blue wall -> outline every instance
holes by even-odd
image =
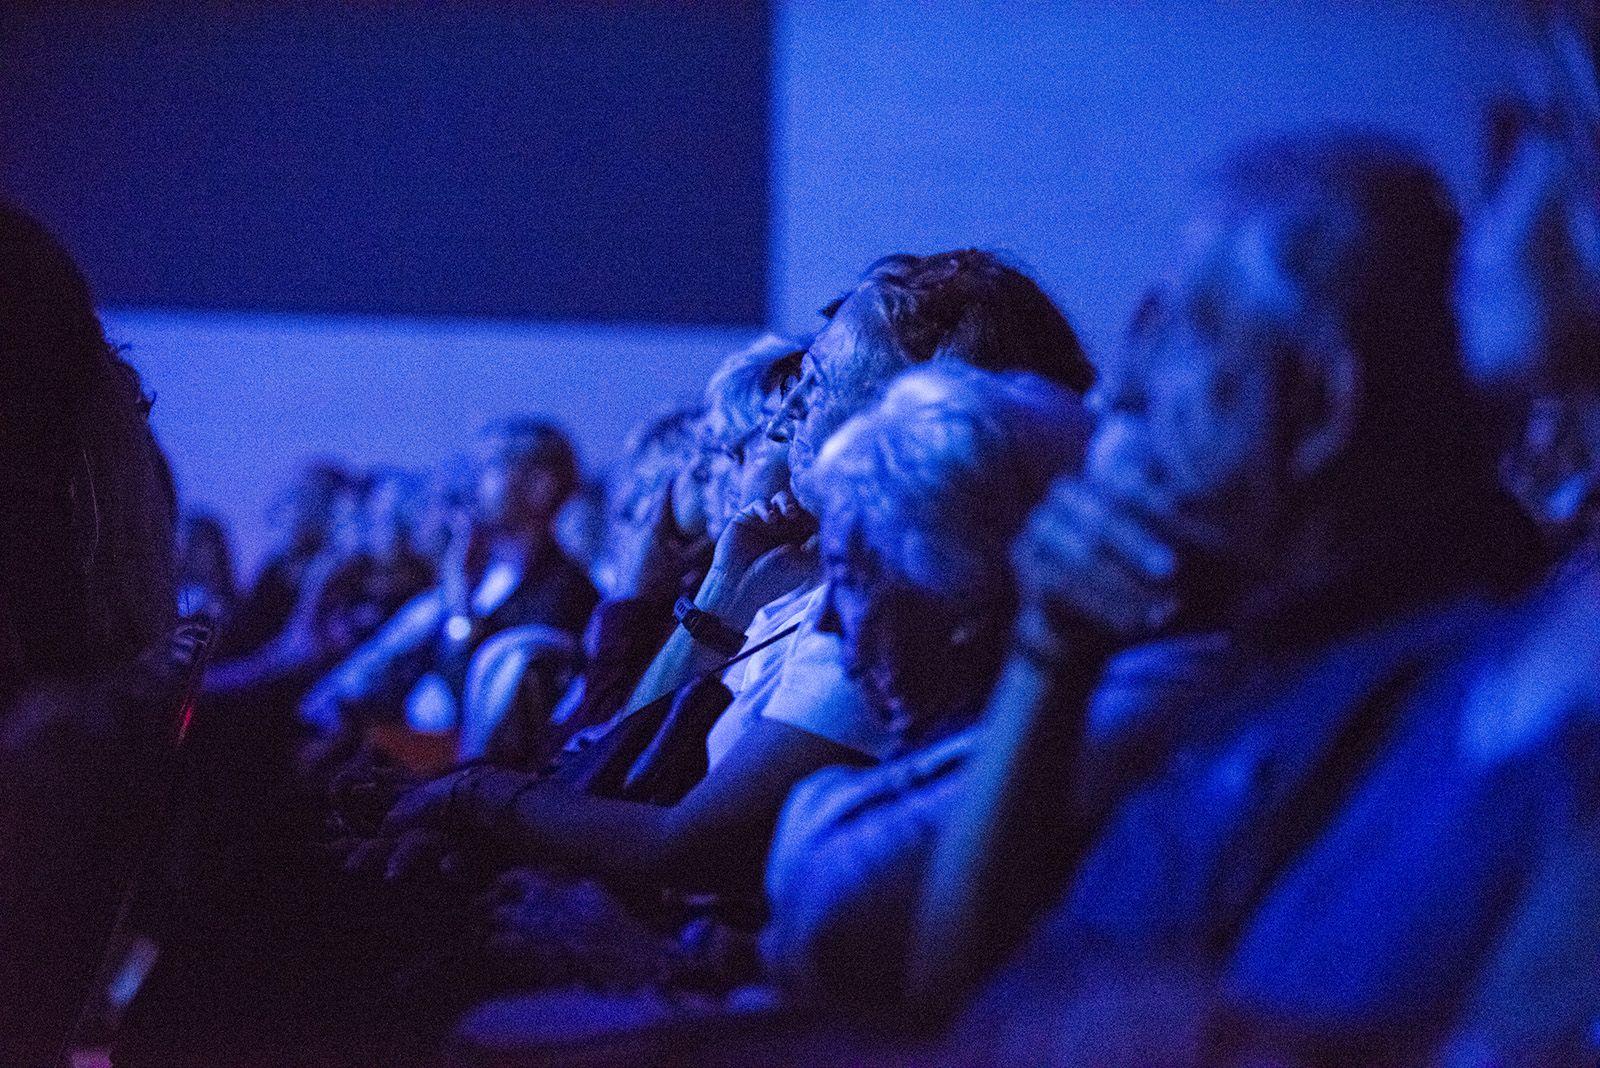
[[[1176,0],[1140,4],[1119,0],[940,0],[788,0],[775,8],[775,125],[772,316],[778,323],[810,323],[814,309],[876,256],[895,250],[928,251],[973,244],[1002,248],[1035,268],[1079,324],[1092,350],[1114,343],[1141,290],[1155,275],[1182,219],[1192,178],[1231,143],[1254,133],[1334,123],[1395,131],[1426,149],[1465,197],[1476,185],[1480,104],[1512,79],[1517,35],[1503,5],[1435,0],[1274,0],[1270,3]]]
[[[160,395],[154,415],[187,494],[236,522],[247,559],[260,552],[265,506],[300,461],[319,453],[426,467],[461,447],[474,425],[514,410],[543,410],[568,423],[591,462],[609,462],[632,422],[699,389],[711,367],[761,319],[799,328],[866,263],[889,250],[994,245],[1034,266],[1078,322],[1092,350],[1113,344],[1141,288],[1160,270],[1194,175],[1229,144],[1252,133],[1332,122],[1395,130],[1424,147],[1466,198],[1475,191],[1480,104],[1512,80],[1516,30],[1492,5],[1423,0],[1126,3],[1119,0],[779,0],[774,4],[609,2],[341,5],[329,1],[232,7],[166,3],[6,6],[11,32],[0,34],[0,178],[62,230],[89,266],[112,328]]]
[[[267,543],[266,509],[299,466],[316,455],[425,469],[440,467],[467,444],[472,430],[504,415],[531,411],[551,414],[568,428],[586,464],[599,467],[613,460],[633,423],[650,413],[695,397],[720,357],[752,338],[750,329],[579,324],[113,309],[105,317],[109,334],[130,346],[130,356],[156,395],[151,421],[173,460],[183,497],[226,515],[236,531],[242,558],[258,561]]]
[[[764,2],[340,3],[229,4],[210,0],[147,0],[137,4],[8,4],[1,37],[0,188],[47,219],[84,261],[103,300],[116,305],[748,325],[765,317],[768,23]]]

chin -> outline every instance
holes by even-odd
[[[812,471],[809,469],[803,473],[791,476],[789,488],[796,501],[801,507],[814,516],[821,515],[821,496],[812,492],[811,479]]]

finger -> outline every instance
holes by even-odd
[[[363,840],[348,852],[343,867],[348,874],[376,876],[386,868],[390,852],[394,844],[393,840],[385,838]]]
[[[1125,558],[1092,532],[1068,527],[1052,543],[1064,564],[1037,573],[1046,614],[1057,616],[1078,616],[1123,634],[1138,633],[1165,625],[1177,604],[1170,587],[1129,565]]]
[[[392,881],[404,879],[420,871],[437,870],[439,861],[446,847],[444,842],[438,835],[425,831],[416,831],[402,837],[391,854],[385,870],[385,879]]]
[[[1066,544],[1087,542],[1097,556],[1115,557],[1153,580],[1169,581],[1177,571],[1177,555],[1167,542],[1145,525],[1141,519],[1113,506],[1093,492],[1079,486],[1068,486],[1052,496],[1049,506],[1036,513],[1029,532],[1036,548],[1048,557],[1053,543]]]
[[[1171,545],[1190,546],[1209,552],[1216,552],[1227,548],[1227,537],[1212,523],[1196,515],[1194,510],[1176,490],[1163,484],[1140,480],[1137,484],[1126,485],[1115,483],[1097,484],[1092,492],[1107,502],[1117,511],[1135,517]]]
[[[728,525],[730,531],[737,527],[748,529],[754,529],[760,526],[764,521],[761,513],[758,508],[759,502],[754,502],[743,507],[735,515]]]
[[[402,834],[415,829],[428,820],[434,805],[432,788],[429,784],[409,791],[398,798],[383,821],[384,830],[397,837]]]

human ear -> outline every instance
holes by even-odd
[[[1352,437],[1362,390],[1361,369],[1353,353],[1346,344],[1341,343],[1330,346],[1304,369],[1304,393],[1290,455],[1289,472],[1294,481],[1306,481],[1328,467],[1347,447]]]

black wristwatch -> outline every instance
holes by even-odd
[[[746,635],[725,623],[714,614],[696,607],[688,596],[679,596],[675,602],[674,615],[679,624],[688,632],[693,640],[725,656],[733,656],[741,651],[746,639]]]

